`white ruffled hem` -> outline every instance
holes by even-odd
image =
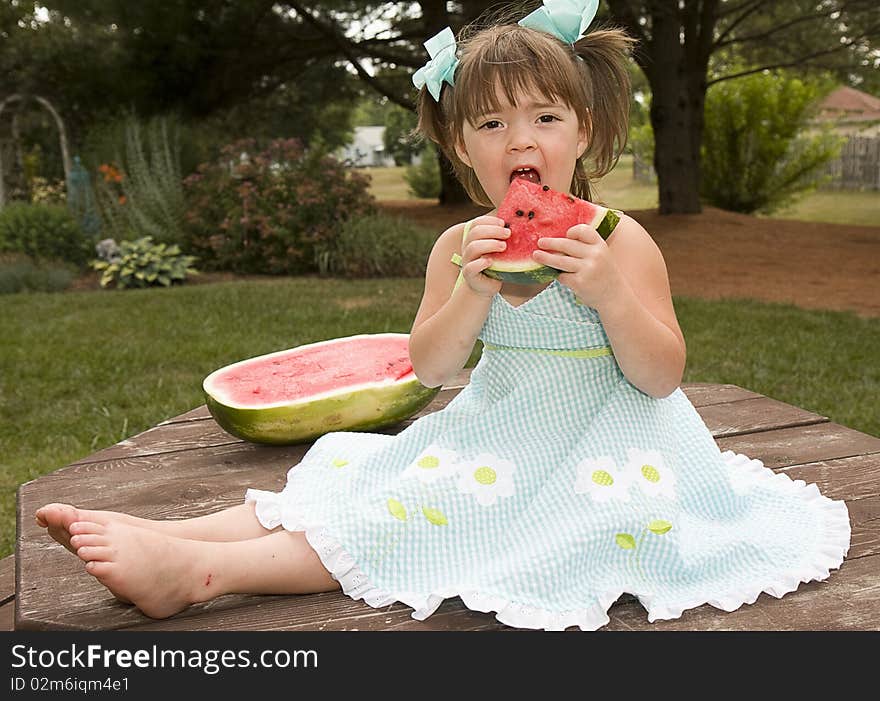
[[[585,631],[597,630],[609,622],[608,609],[627,591],[621,590],[602,593],[595,604],[587,608],[564,611],[550,611],[463,587],[449,587],[426,594],[406,591],[388,592],[372,584],[350,554],[319,524],[307,524],[300,515],[292,515],[283,507],[279,493],[249,489],[244,500],[255,502],[256,516],[265,528],[272,529],[280,525],[289,531],[303,531],[307,540],[333,578],[339,582],[344,593],[355,600],[361,599],[373,608],[381,608],[399,602],[413,608],[412,618],[423,621],[434,613],[446,598],[459,596],[468,609],[485,613],[495,612],[498,621],[510,627],[559,631],[575,626]],[[737,470],[737,481],[741,484],[762,480],[787,480],[801,498],[810,503],[824,516],[824,539],[814,551],[806,555],[800,568],[792,572],[782,573],[773,581],[737,587],[708,599],[700,597],[672,605],[654,600],[652,595],[636,593],[636,597],[648,612],[648,621],[676,619],[686,610],[707,604],[730,613],[745,604],[753,604],[762,592],[778,598],[797,589],[801,583],[826,580],[830,575],[830,570],[839,568],[849,548],[851,535],[848,510],[844,502],[832,500],[822,495],[815,484],[808,484],[764,467],[761,461],[725,450],[721,455],[730,467]]]

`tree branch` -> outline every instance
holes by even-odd
[[[819,57],[838,53],[844,49],[850,48],[854,42],[846,42],[835,48],[816,52],[804,56],[800,56],[790,61],[773,64],[764,65],[706,81],[708,87],[717,83],[742,77],[767,70],[782,68],[786,68],[803,65],[806,62]]]
[[[712,46],[713,51],[721,47],[724,39],[740,24],[748,17],[760,8],[763,4],[763,0],[752,0],[739,7],[746,7],[739,16],[732,20],[728,26],[724,30],[715,40]],[[722,13],[718,13],[717,17],[720,18],[728,14],[729,10]]]
[[[335,25],[329,25],[315,17],[298,2],[287,3],[307,22],[317,29],[325,36],[332,41],[353,67],[361,79],[380,94],[402,107],[411,111],[415,110],[415,100],[409,100],[390,90],[361,66],[359,58],[352,48],[351,44],[338,29]]]
[[[853,5],[845,2],[840,5],[831,8],[822,13],[814,13],[801,15],[781,24],[779,24],[766,31],[722,41],[716,41],[715,48],[718,49],[735,44],[759,41],[768,39],[772,37],[776,34],[798,24],[817,21],[829,18],[832,14],[844,12]],[[858,9],[860,3],[854,3],[854,6]]]

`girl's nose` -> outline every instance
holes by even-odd
[[[508,150],[512,152],[530,150],[536,148],[536,141],[530,129],[526,127],[514,128],[509,131]]]

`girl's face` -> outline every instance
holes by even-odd
[[[587,145],[586,132],[581,127],[576,113],[564,103],[549,100],[539,94],[527,93],[518,95],[516,108],[499,92],[500,110],[479,116],[473,124],[466,121],[463,127],[463,142],[456,145],[456,152],[463,162],[473,169],[484,190],[496,207],[502,202],[513,177],[524,177],[562,192],[569,192],[577,159],[582,155]]]

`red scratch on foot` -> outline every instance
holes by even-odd
[[[212,575],[209,573],[207,576],[205,583],[206,588],[209,584],[210,584]]]

